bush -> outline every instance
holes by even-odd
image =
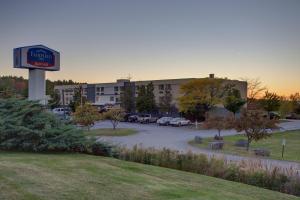
[[[214,138],[214,140],[223,140],[223,137],[218,135],[215,135]]]
[[[300,181],[299,174],[291,170],[289,176],[286,175],[278,168],[269,169],[271,168],[262,169],[262,165],[254,165],[257,163],[243,163],[237,164],[227,163],[224,159],[209,158],[205,155],[201,154],[193,154],[192,152],[184,153],[167,149],[157,150],[153,148],[144,149],[134,145],[133,149],[125,149],[127,148],[120,149],[119,153],[117,157],[122,160],[130,161],[175,169],[216,177],[224,179],[248,184],[269,189],[296,195],[300,195]]]
[[[253,150],[255,155],[262,156],[268,156],[266,157],[270,156],[270,151],[266,149],[255,149]]]
[[[240,147],[247,147],[248,145],[248,141],[244,139],[239,139],[239,140],[235,142],[235,146]]]
[[[76,107],[76,110],[73,115],[74,121],[74,122],[79,124],[87,128],[89,131],[92,125],[93,126],[95,121],[100,120],[100,115],[98,112],[97,108],[96,108],[92,105],[87,103],[81,106]]]
[[[300,180],[299,176],[297,177],[293,177],[291,180],[287,181],[283,187],[282,191],[286,193],[291,194],[298,196],[300,196]]]
[[[58,118],[51,113],[47,112],[39,103],[20,99],[10,98],[12,99],[0,99],[0,149],[5,150],[10,150],[33,151],[37,152],[56,151],[66,151],[85,152],[86,148],[85,147],[88,141],[80,130],[78,130],[71,125],[67,125],[59,120]]]
[[[116,146],[112,145],[108,143],[102,142],[96,142],[91,145],[91,153],[95,155],[101,156],[116,157],[117,157],[118,153],[117,154]]]
[[[203,141],[202,137],[198,136],[195,136],[194,140],[196,142],[194,143],[201,144]]]

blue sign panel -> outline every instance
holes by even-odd
[[[53,67],[55,63],[55,57],[52,51],[49,50],[44,48],[29,48],[27,52],[27,63],[31,65],[43,68],[44,67]]]

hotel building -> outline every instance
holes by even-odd
[[[158,80],[136,81],[131,81],[127,79],[119,79],[115,82],[108,83],[82,84],[83,94],[87,99],[90,102],[94,105],[99,107],[107,105],[120,105],[120,96],[126,87],[131,87],[134,95],[137,96],[137,92],[139,87],[143,85],[145,86],[151,82],[154,87],[154,94],[157,104],[163,96],[167,93],[172,93],[172,104],[177,105],[177,100],[180,95],[180,86],[196,78],[184,78],[182,79],[168,79]],[[60,94],[60,100],[62,105],[68,105],[73,99],[76,88],[78,88],[78,85],[59,85],[55,86],[55,90]],[[234,84],[235,88],[239,90],[242,98],[247,99],[247,82],[243,81],[235,80],[224,79],[224,84]],[[209,78],[214,78],[214,74],[210,74]]]

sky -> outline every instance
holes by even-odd
[[[59,51],[61,55],[61,71],[55,72],[47,72],[47,78],[52,80],[65,79],[91,83],[102,82],[113,82],[117,79],[130,76],[134,80],[144,80],[174,78],[196,78],[206,77],[212,72],[218,77],[226,77],[231,79],[252,78],[259,78],[271,91],[284,95],[300,91],[300,0],[150,0],[50,0],[0,0],[0,75],[14,75],[28,77],[28,70],[22,69],[13,69],[12,64],[12,49],[17,47],[38,44],[42,44]]]

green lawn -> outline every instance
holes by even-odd
[[[300,162],[300,130],[295,131],[289,131],[282,133],[275,133],[270,137],[266,139],[261,140],[257,142],[253,141],[250,146],[251,149],[258,148],[265,148],[270,150],[271,154],[270,158],[277,159],[281,159],[282,143],[282,139],[285,138],[286,140],[286,144],[284,156],[284,160],[296,161]],[[235,142],[240,139],[246,139],[246,137],[242,135],[236,135],[234,136],[224,136],[225,145],[223,150],[218,150],[220,152],[246,156],[254,156],[252,151],[246,152],[245,148],[233,146]],[[209,144],[214,138],[206,138],[202,144],[197,144],[193,141],[188,142],[192,145],[200,148],[209,149]]]
[[[114,130],[109,128],[103,128],[99,129],[93,129],[89,131],[84,131],[84,134],[87,136],[126,136],[136,134],[137,132],[136,130],[132,129],[118,128]]]
[[[86,199],[121,200],[126,199],[130,200],[135,199],[140,200],[155,199],[159,200],[166,199],[178,199],[191,200],[199,199],[216,200],[220,199],[225,200],[247,200],[300,199],[293,196],[256,187],[186,172],[118,160],[110,158],[80,154],[44,154],[22,153],[14,153],[0,152],[0,200],[13,200],[20,199],[24,200],[47,199],[64,199],[77,200]]]

